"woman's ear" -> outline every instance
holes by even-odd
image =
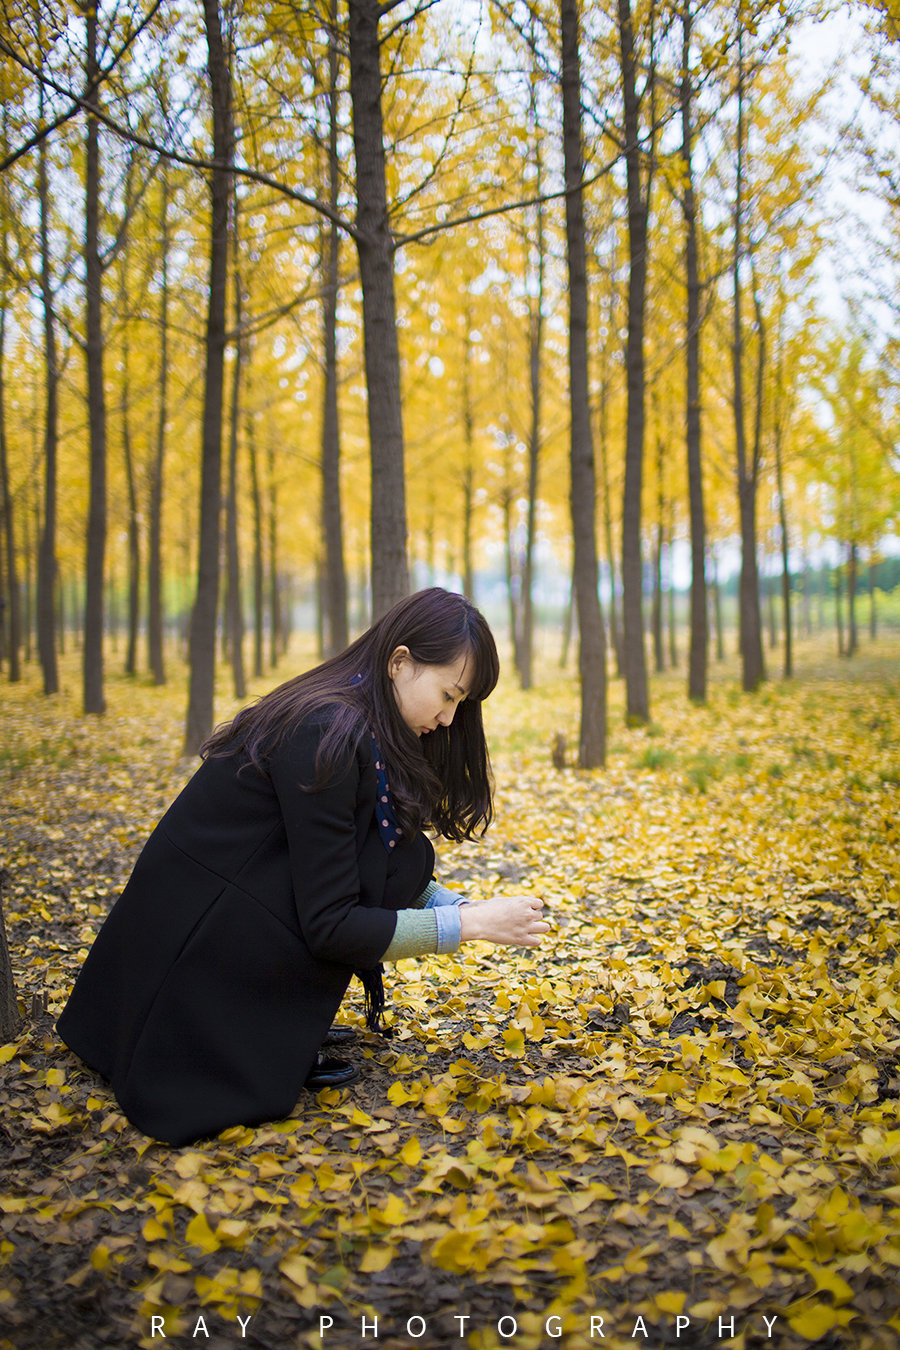
[[[394,649],[388,661],[388,672],[389,678],[393,681],[397,676],[402,668],[404,662],[411,660],[411,655],[407,646],[401,645]]]

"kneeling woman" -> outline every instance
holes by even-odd
[[[433,587],[399,603],[343,653],[274,690],[215,733],[203,749],[203,763],[162,819],[145,846],[124,891],[100,930],[57,1026],[65,1043],[109,1081],[125,1114],[142,1132],[178,1145],[238,1123],[252,1125],[291,1114],[302,1087],[326,1082],[317,1056],[354,971],[366,987],[369,1026],[377,1026],[381,1005],[381,960],[456,950],[460,942],[477,939],[533,947],[547,929],[538,897],[517,896],[468,905],[433,881],[434,852],[422,827],[457,841],[487,827],[492,815],[490,776],[480,706],[497,682],[496,646],[484,618],[465,598]]]

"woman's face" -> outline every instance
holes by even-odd
[[[389,658],[388,670],[401,716],[408,727],[418,736],[428,734],[440,726],[450,726],[458,705],[468,694],[466,671],[469,660],[467,652],[449,665],[418,664],[414,661],[407,647],[399,646]]]

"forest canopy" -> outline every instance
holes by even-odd
[[[0,129],[0,496],[4,662],[16,680],[23,660],[39,660],[47,694],[58,686],[57,650],[75,635],[83,644],[84,710],[102,712],[105,635],[123,634],[126,670],[166,679],[166,652],[190,658],[189,749],[210,729],[217,631],[242,689],[246,661],[259,673],[282,653],[291,622],[313,602],[322,651],[333,650],[412,585],[439,580],[488,598],[504,616],[522,685],[530,684],[536,618],[563,626],[570,589],[582,647],[611,653],[626,680],[628,720],[648,719],[645,644],[660,669],[675,651],[665,623],[690,625],[690,697],[704,700],[707,652],[730,577],[747,690],[763,680],[762,609],[780,593],[788,670],[792,594],[808,630],[816,596],[835,606],[840,648],[852,655],[858,640],[855,597],[893,592],[897,509],[896,170],[891,154],[898,113],[897,25],[889,8],[757,3],[534,4],[424,3],[106,3],[92,8],[47,0],[5,0],[0,55],[4,115]],[[605,729],[581,728],[582,763],[602,760]]]

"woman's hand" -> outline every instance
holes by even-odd
[[[549,932],[549,925],[542,919],[543,902],[538,896],[522,894],[508,897],[485,900],[474,904],[462,904],[459,909],[461,925],[461,938],[463,942],[481,940],[501,945],[522,946],[538,946],[544,933]]]

